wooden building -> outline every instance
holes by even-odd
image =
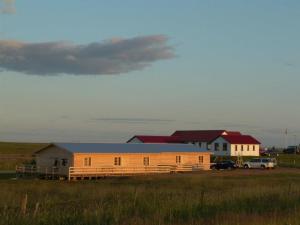
[[[36,152],[36,159],[37,169],[40,174],[55,174],[59,176],[64,176],[70,179],[77,178],[95,178],[103,176],[120,175],[146,174],[151,173],[161,173],[184,172],[202,170],[209,170],[210,166],[210,152],[201,152],[195,145],[175,144],[119,144],[85,143],[54,143]]]

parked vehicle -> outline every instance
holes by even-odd
[[[283,153],[286,154],[300,154],[300,150],[298,146],[288,146],[287,148],[283,150]]]
[[[276,159],[272,158],[254,158],[250,160],[243,163],[243,167],[247,169],[250,168],[259,168],[263,169],[270,168],[275,168],[277,165]]]
[[[279,154],[279,152],[273,149],[267,149],[269,150],[260,151],[260,155],[263,156],[278,156]]]
[[[218,169],[216,170],[225,169],[233,169],[237,168],[237,166],[235,162],[230,160],[227,160],[223,161],[217,162],[211,165],[211,169]]]

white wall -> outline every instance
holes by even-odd
[[[238,144],[232,144],[231,147],[231,155],[234,156],[259,156],[259,145],[257,144],[253,145],[253,144],[246,145]],[[243,145],[243,149],[242,151],[242,147]],[[248,149],[249,146],[249,151]],[[254,151],[253,149],[254,146]]]
[[[219,137],[211,143],[211,151],[214,155],[219,156],[259,156],[259,146],[258,144],[252,145],[254,144],[231,144],[224,139],[223,137]],[[223,151],[222,149],[223,147],[223,143],[227,143],[227,151]],[[217,151],[215,149],[215,143],[219,143],[219,149],[221,150]],[[235,150],[236,148],[237,145],[237,150]],[[243,145],[243,149],[242,151],[242,147]],[[249,146],[249,151],[248,149]],[[253,149],[254,146],[254,151]]]
[[[218,137],[218,138],[214,140],[211,144],[211,149],[210,151],[214,154],[212,155],[219,156],[230,156],[231,154],[231,150],[230,143],[225,140],[224,138],[220,137]],[[227,144],[227,149],[225,152],[223,149],[223,145],[224,143]],[[215,147],[215,143],[219,143],[219,150],[216,150]]]

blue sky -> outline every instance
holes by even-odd
[[[72,75],[72,71],[65,74],[28,74],[19,70],[0,63],[0,140],[39,141],[64,141],[123,142],[135,134],[169,134],[178,129],[225,129],[238,130],[255,136],[265,145],[284,145],[284,129],[288,129],[288,144],[300,143],[300,106],[299,102],[300,64],[300,2],[291,0],[283,1],[236,0],[220,1],[155,1],[126,1],[73,0],[71,4],[67,1],[26,0],[16,0],[14,6],[17,11],[13,14],[0,14],[0,40],[17,41],[23,43],[46,43],[63,41],[85,46],[92,43],[113,39],[127,39],[160,35],[166,38],[164,45],[171,47],[174,56],[149,62],[146,67],[131,70],[113,75],[92,75],[80,74]],[[48,69],[53,65],[49,62]]]

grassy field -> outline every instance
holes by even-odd
[[[43,147],[47,145],[48,144],[42,143],[16,143],[4,142],[0,142],[0,170],[14,170],[16,165],[19,165],[23,163],[28,163],[32,161],[33,160],[32,156],[34,152]]]
[[[1,194],[0,199],[0,224],[6,225],[13,224],[44,224],[50,225],[67,224],[74,225],[85,224],[159,225],[199,224],[211,225],[233,225],[237,224],[250,225],[293,225],[300,224],[300,169],[286,169],[282,168],[274,170],[247,170],[225,171],[210,171],[197,174],[180,174],[123,178],[108,178],[96,181],[83,181],[77,182],[34,180],[14,180],[0,179]]]

